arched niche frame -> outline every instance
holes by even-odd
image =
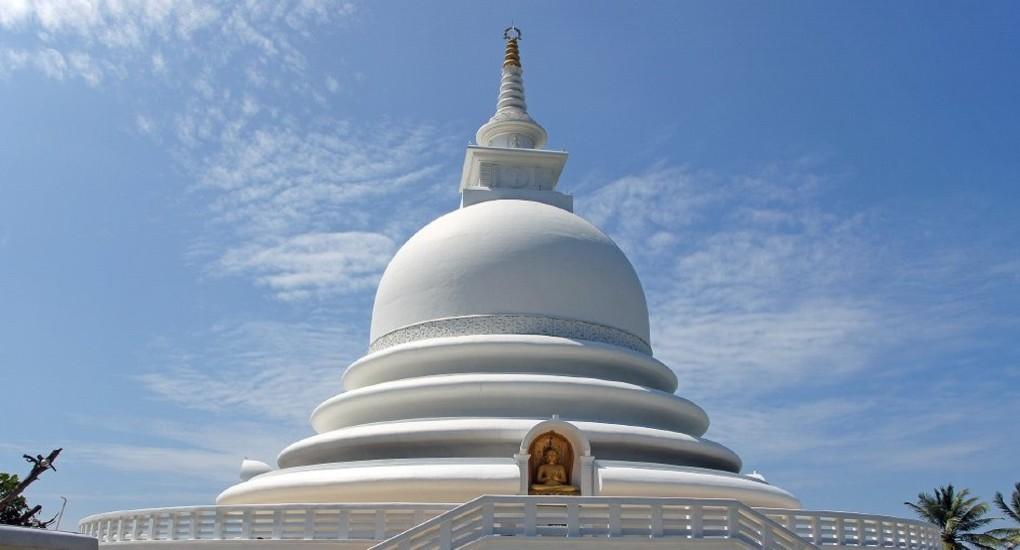
[[[528,495],[531,483],[531,457],[530,450],[535,440],[549,432],[553,432],[567,440],[572,448],[573,453],[570,477],[571,483],[578,487],[582,496],[590,496],[594,494],[594,458],[591,454],[591,446],[587,436],[576,426],[555,416],[551,419],[539,422],[528,431],[523,438],[518,452],[514,457],[520,471],[520,479],[519,494]]]

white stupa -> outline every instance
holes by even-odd
[[[649,315],[641,284],[629,260],[611,239],[572,211],[572,198],[555,190],[567,153],[541,150],[547,132],[527,114],[517,39],[508,39],[496,114],[476,132],[477,146],[468,146],[460,186],[463,197],[461,208],[435,220],[410,238],[390,262],[378,286],[372,320],[370,352],[346,369],[342,392],[321,404],[311,415],[316,435],[290,445],[279,455],[280,470],[259,475],[221,493],[218,504],[345,502],[463,502],[484,494],[527,494],[530,486],[529,454],[533,438],[551,431],[568,440],[573,471],[567,480],[583,495],[735,498],[753,506],[796,508],[800,503],[788,492],[740,474],[741,461],[733,451],[702,437],[709,425],[708,415],[694,403],[674,394],[678,382],[672,370],[653,357],[649,334]]]
[[[368,353],[344,370],[341,392],[316,407],[310,421],[317,434],[294,443],[280,453],[277,469],[246,459],[239,483],[222,491],[213,507],[122,512],[86,518],[82,528],[110,544],[176,540],[202,541],[271,539],[280,543],[323,539],[345,541],[345,548],[454,548],[461,542],[474,548],[493,537],[520,541],[542,536],[626,538],[632,542],[677,536],[692,548],[701,539],[726,539],[734,543],[713,548],[811,548],[830,539],[847,549],[892,539],[901,548],[937,549],[931,528],[917,522],[852,514],[803,511],[794,495],[768,483],[761,474],[741,475],[741,460],[732,450],[703,437],[709,426],[708,414],[696,404],[675,394],[678,380],[672,370],[653,356],[647,306],[641,283],[626,256],[608,236],[572,212],[572,198],[555,190],[568,154],[542,149],[548,134],[527,112],[518,47],[519,31],[513,27],[508,32],[496,113],[476,132],[477,145],[467,147],[460,185],[462,206],[432,222],[411,237],[387,266],[376,294]],[[371,518],[369,533],[355,536],[350,523],[359,512]]]

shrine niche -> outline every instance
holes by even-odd
[[[573,470],[574,452],[572,445],[565,437],[553,431],[549,431],[540,435],[533,440],[529,448],[529,477],[530,481],[529,494],[548,495],[579,495],[580,491],[571,478]]]

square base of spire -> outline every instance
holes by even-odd
[[[550,151],[534,149],[468,146],[463,166],[460,190],[483,188],[488,189],[529,189],[537,191],[554,191],[568,156],[566,152]]]

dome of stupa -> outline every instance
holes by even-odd
[[[406,333],[399,343],[415,339],[456,335],[458,330],[474,333],[532,333],[607,342],[647,352],[649,340],[649,317],[644,292],[633,267],[619,247],[595,226],[569,211],[540,202],[528,200],[493,200],[468,206],[442,216],[419,231],[399,250],[383,274],[376,297],[370,337],[377,349],[395,334]]]

